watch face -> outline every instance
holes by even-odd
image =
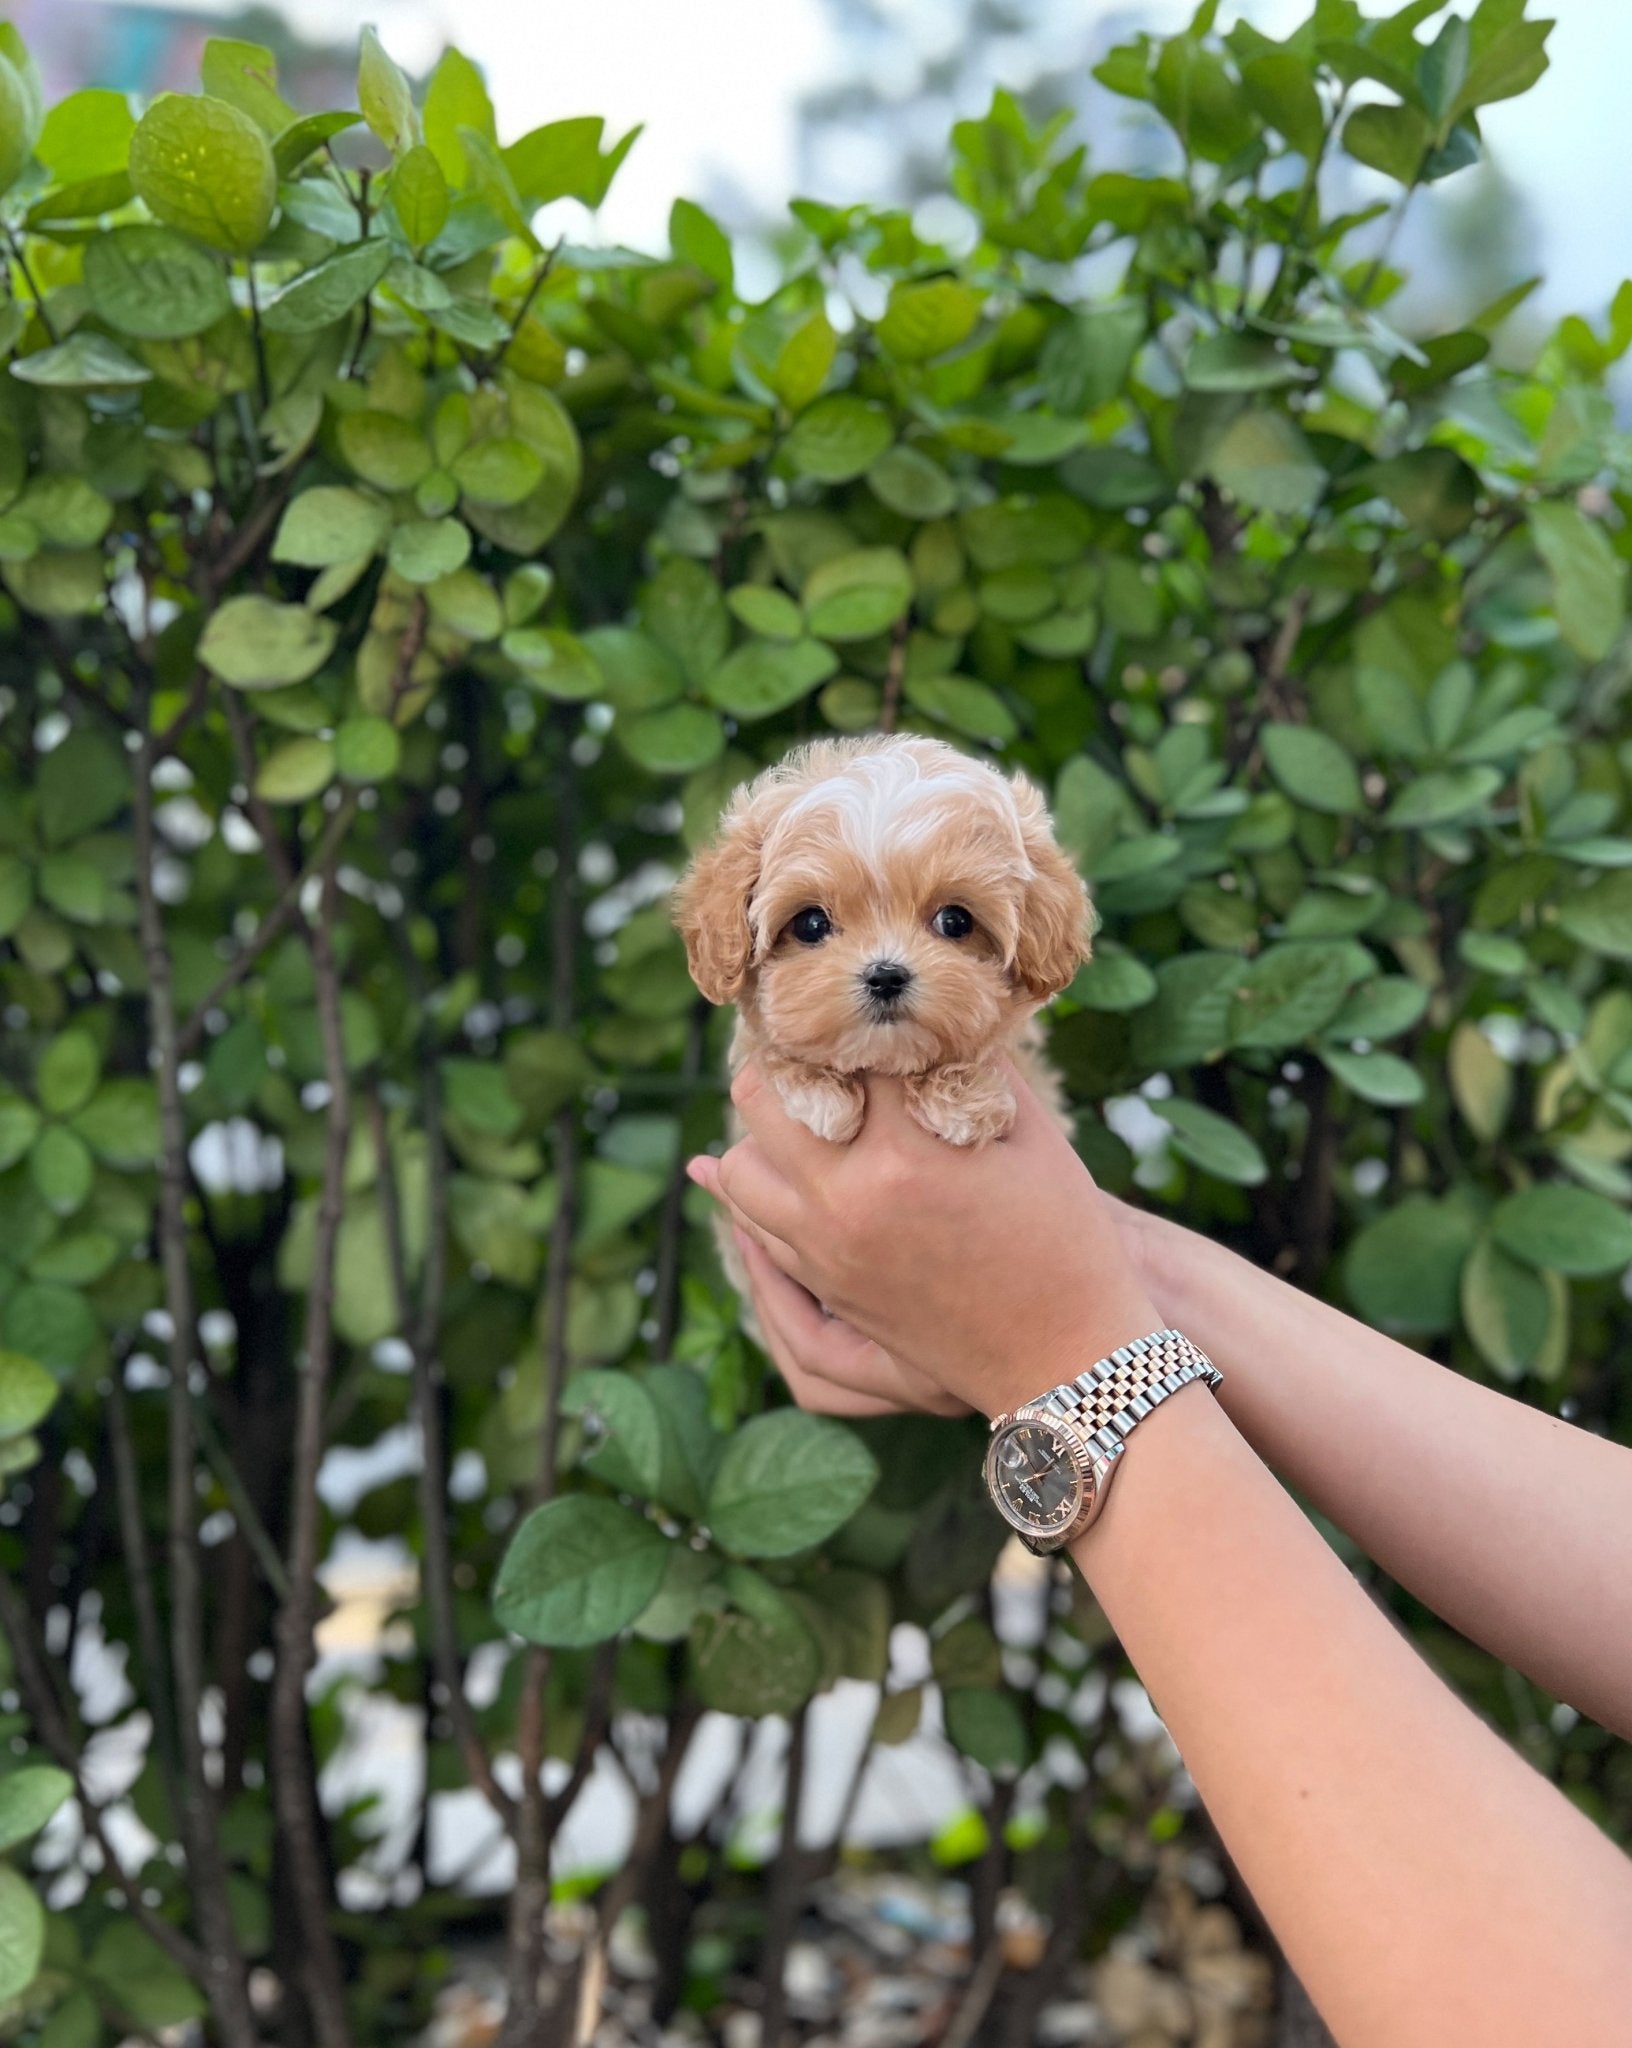
[[[1060,1432],[1041,1421],[1020,1420],[998,1433],[987,1454],[988,1481],[1001,1513],[1018,1529],[1029,1536],[1055,1536],[1070,1526],[1082,1505],[1086,1483],[1069,1440]]]

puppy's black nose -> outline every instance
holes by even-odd
[[[878,961],[865,968],[862,979],[869,995],[875,1002],[886,1005],[893,1004],[901,997],[912,981],[911,971],[899,963],[891,961]]]

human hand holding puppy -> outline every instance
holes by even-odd
[[[1105,1200],[1046,1108],[1012,1071],[1004,1075],[1017,1103],[1013,1127],[1001,1142],[956,1150],[941,1143],[910,1112],[905,1083],[888,1075],[866,1077],[864,1122],[853,1143],[840,1147],[816,1138],[784,1111],[757,1062],[740,1073],[732,1092],[747,1135],[723,1157],[692,1160],[691,1178],[725,1203],[750,1242],[749,1272],[766,1333],[796,1392],[816,1405],[835,1405],[809,1382],[830,1375],[846,1413],[871,1413],[908,1406],[953,1413],[960,1404],[994,1415],[1014,1407],[1160,1322],[1125,1251]],[[805,1293],[776,1284],[783,1275]]]

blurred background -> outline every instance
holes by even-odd
[[[292,0],[240,9],[128,0],[21,0],[9,10],[38,58],[50,96],[93,81],[143,95],[195,87],[199,50],[209,34],[232,33],[276,48],[286,94],[300,107],[348,102],[359,26],[372,21],[399,64],[423,76],[451,40],[485,69],[504,138],[565,115],[604,114],[613,133],[644,122],[644,132],[596,225],[598,235],[638,247],[660,247],[675,194],[701,200],[735,233],[761,245],[765,288],[776,275],[768,241],[790,197],[916,202],[939,190],[949,123],[984,110],[995,84],[1009,87],[1037,114],[1069,108],[1099,165],[1151,165],[1162,144],[1140,108],[1099,88],[1090,71],[1113,42],[1142,27],[1169,33],[1193,13],[1194,0],[690,0],[604,0],[575,9],[522,0]],[[1520,277],[1546,276],[1527,313],[1537,329],[1568,310],[1597,315],[1625,271],[1632,206],[1632,150],[1625,145],[1625,83],[1632,74],[1632,9],[1625,0],[1559,0],[1550,74],[1523,98],[1488,110],[1486,163],[1418,197],[1398,251],[1415,280],[1398,320],[1472,312]],[[1302,15],[1298,0],[1236,0],[1222,11],[1278,35]],[[1369,196],[1372,175],[1352,166],[1355,194]],[[739,257],[740,283],[756,281]]]

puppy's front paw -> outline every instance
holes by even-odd
[[[947,1142],[960,1146],[976,1146],[1006,1136],[1013,1126],[1017,1105],[1002,1071],[985,1067],[951,1066],[907,1079],[906,1091],[909,1110],[924,1127]]]
[[[810,1069],[777,1077],[775,1086],[787,1113],[820,1138],[840,1144],[852,1142],[861,1129],[865,1107],[865,1091],[860,1081],[854,1078]]]

